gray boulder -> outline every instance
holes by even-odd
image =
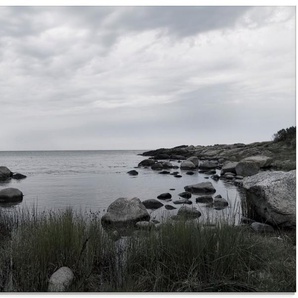
[[[270,167],[273,161],[273,158],[267,156],[259,155],[255,155],[257,156],[252,156],[244,158],[243,161],[251,161],[257,164],[258,164],[259,167],[262,168]]]
[[[220,196],[216,196],[213,201],[213,208],[217,210],[221,210],[227,207],[228,206],[228,202],[227,200],[223,198],[219,195]]]
[[[192,156],[188,158],[187,159],[187,160],[192,162],[195,166],[196,167],[198,167],[198,161],[199,161],[197,156]]]
[[[186,192],[179,193],[178,195],[183,198],[190,199],[192,195],[190,192],[184,191]]]
[[[296,227],[296,169],[289,172],[276,171],[272,172],[262,172],[253,176],[243,178],[243,186],[246,191],[247,203],[254,209],[256,213],[270,224],[285,227]]]
[[[12,172],[6,167],[4,166],[0,166],[0,180],[5,180],[11,177],[12,176]]]
[[[151,166],[152,171],[153,170],[162,170],[163,168],[163,167],[162,163],[158,162],[154,164]]]
[[[156,163],[157,162],[152,159],[146,159],[142,161],[138,164],[139,167],[143,166],[144,167],[149,167]]]
[[[183,198],[175,201],[172,202],[175,204],[192,204],[192,201],[188,200],[190,199]]]
[[[67,290],[71,284],[74,278],[74,275],[71,269],[67,267],[62,267],[60,268],[52,274],[49,280],[48,291],[51,292],[62,292],[67,291]]]
[[[189,185],[184,187],[185,191],[187,191],[193,193],[215,193],[216,191],[211,182],[202,182],[197,184],[191,185]]]
[[[21,202],[23,199],[23,194],[19,189],[13,188],[5,188],[0,191],[0,202],[4,203],[15,202]]]
[[[191,170],[196,168],[196,167],[192,161],[188,160],[184,160],[181,164],[180,167],[181,169],[186,170]]]
[[[260,169],[260,168],[259,164],[253,161],[245,160],[241,160],[237,165],[235,169],[236,170],[236,174],[242,176],[246,177],[248,176],[252,176],[258,173]]]
[[[228,162],[224,164],[221,170],[221,175],[225,174],[226,172],[230,172],[236,174],[236,167],[238,163],[239,162]]]
[[[150,199],[146,200],[142,202],[144,206],[148,209],[158,209],[162,207],[163,205],[162,203],[155,199]]]
[[[108,206],[107,213],[103,216],[101,220],[103,224],[133,224],[139,221],[150,221],[150,216],[147,211],[145,206],[142,203],[139,198],[119,198]]]

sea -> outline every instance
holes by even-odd
[[[169,192],[172,196],[172,201],[167,202],[161,201],[165,205],[171,205],[178,209],[167,210],[164,206],[157,210],[148,210],[152,219],[160,220],[176,215],[181,205],[176,205],[172,202],[179,199],[179,193],[183,192],[186,185],[209,181],[213,184],[216,190],[215,196],[219,194],[229,202],[228,207],[220,210],[216,210],[204,204],[197,204],[193,195],[191,199],[193,207],[199,210],[202,214],[200,220],[213,224],[219,220],[224,219],[234,224],[239,224],[242,211],[241,204],[244,195],[238,187],[222,180],[214,181],[207,175],[195,171],[195,175],[187,175],[185,171],[177,169],[171,171],[179,171],[182,177],[178,179],[172,175],[164,175],[147,168],[136,168],[139,162],[147,158],[140,155],[146,150],[97,150],[93,151],[0,151],[0,166],[7,166],[11,171],[25,174],[27,178],[20,180],[13,179],[0,183],[0,190],[9,187],[17,188],[23,192],[24,196],[23,201],[17,204],[0,204],[2,211],[11,212],[21,208],[34,209],[39,212],[61,210],[70,207],[76,211],[84,213],[95,212],[103,215],[112,202],[121,197],[131,198],[136,197],[143,201],[149,199],[156,199],[159,194]],[[138,171],[138,176],[131,176],[127,172],[134,169]],[[176,161],[171,161],[175,166],[180,164]]]

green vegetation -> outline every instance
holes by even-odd
[[[296,289],[294,237],[290,237],[280,231],[275,235],[261,235],[253,233],[247,226],[230,226],[223,223],[217,226],[203,226],[191,221],[168,221],[161,224],[159,230],[143,231],[135,231],[131,236],[115,241],[102,229],[98,214],[83,215],[68,209],[66,211],[42,213],[38,215],[36,211],[19,211],[13,216],[0,213],[0,224],[14,229],[11,236],[0,239],[0,290],[25,292],[46,291],[48,280],[52,273],[62,266],[69,266],[74,272],[75,280],[69,291],[116,292],[176,292],[197,291],[210,292],[287,291],[294,292]],[[282,240],[276,239],[278,235]]]
[[[292,144],[293,139],[295,142],[296,140],[296,127],[293,126],[288,128],[279,130],[278,132],[273,135],[273,138],[274,142],[284,142],[282,141]],[[295,143],[296,145],[296,142]]]

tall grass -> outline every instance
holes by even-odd
[[[0,243],[0,288],[2,279],[2,290],[28,292],[46,292],[50,275],[61,266],[68,266],[74,271],[75,281],[68,290],[79,292],[117,291],[124,292],[176,292],[180,291],[211,292],[282,291],[295,291],[296,286],[295,271],[295,253],[291,240],[279,233],[283,240],[279,240],[270,235],[256,235],[247,227],[228,225],[224,221],[213,226],[204,226],[196,221],[174,221],[168,220],[161,224],[159,230],[143,231],[135,231],[131,236],[115,241],[102,229],[99,216],[91,213],[87,216],[69,209],[59,212],[50,212],[38,214],[30,211],[23,211],[8,220],[0,216],[2,220],[14,227],[11,237]]]

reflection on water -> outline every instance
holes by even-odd
[[[154,211],[149,210],[152,219],[161,220],[177,214],[179,206],[172,203],[179,198],[178,194],[184,191],[184,186],[201,182],[211,181],[216,190],[213,197],[219,194],[229,202],[227,208],[217,210],[205,204],[196,203],[196,195],[192,195],[190,200],[192,204],[187,206],[192,206],[199,210],[202,214],[198,221],[213,225],[219,219],[223,218],[231,222],[239,223],[241,212],[241,201],[242,193],[231,183],[220,180],[214,181],[208,175],[196,172],[192,175],[187,175],[185,171],[174,169],[170,172],[178,171],[182,177],[178,179],[172,175],[166,174],[162,175],[150,169],[142,168],[135,169],[140,173],[136,176],[131,176],[126,173],[135,168],[144,157],[137,155],[140,151],[43,151],[39,152],[0,152],[0,165],[5,165],[12,171],[27,175],[27,179],[19,180],[10,180],[6,182],[0,182],[0,188],[13,187],[20,189],[24,195],[23,204],[5,207],[18,208],[35,205],[38,211],[64,209],[70,206],[77,211],[93,211],[102,214],[113,201],[120,197],[138,197],[142,201],[149,199],[156,199],[161,193],[168,192],[172,193],[172,201],[166,203],[162,200],[161,202],[178,209],[168,210],[164,207]],[[171,162],[176,166],[180,163]]]

